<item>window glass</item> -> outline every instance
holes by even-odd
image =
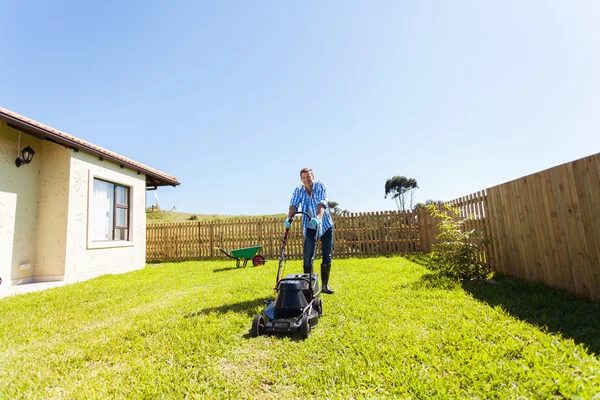
[[[128,229],[121,228],[117,228],[116,231],[116,235],[115,240],[128,240]]]
[[[129,188],[99,179],[94,179],[90,213],[91,227],[91,241],[100,241],[129,240]]]
[[[119,204],[123,205],[128,204],[127,197],[128,199],[127,193],[128,195],[128,188],[121,186],[117,186],[116,191],[117,204]]]
[[[126,209],[121,208],[117,208],[116,219],[116,226],[119,227],[127,226],[128,214],[128,210]]]
[[[96,179],[94,181],[94,185],[91,214],[92,212],[92,231],[91,233],[92,239],[97,241],[112,240],[113,225],[114,217],[114,203],[113,199],[114,195],[114,185],[111,183]]]

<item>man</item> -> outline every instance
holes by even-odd
[[[312,169],[308,168],[303,168],[300,172],[302,184],[295,189],[290,202],[288,217],[283,223],[286,228],[290,227],[289,219],[296,213],[301,205],[303,211],[310,215],[310,219],[303,214],[304,240],[304,273],[310,273],[314,260],[314,252],[316,244],[315,235],[315,229],[317,232],[317,240],[320,239],[322,246],[322,260],[321,269],[322,289],[323,293],[330,294],[335,293],[328,284],[331,266],[334,235],[333,221],[328,209],[327,190],[325,183],[319,181],[315,181]]]

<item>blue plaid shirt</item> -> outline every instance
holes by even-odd
[[[325,183],[318,181],[314,181],[313,186],[312,195],[309,195],[304,185],[296,186],[290,202],[290,206],[294,206],[300,211],[304,211],[312,217],[317,217],[318,204],[322,204],[326,207],[321,222],[322,222],[320,231],[318,233],[318,238],[334,224],[328,208],[327,187]],[[310,224],[310,219],[303,214],[303,231],[306,236],[306,230],[308,226],[312,227]]]

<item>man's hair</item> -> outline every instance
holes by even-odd
[[[304,168],[300,170],[300,175],[301,177],[302,173],[310,173],[308,174],[314,175],[313,172],[311,168]]]

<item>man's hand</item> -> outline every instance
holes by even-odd
[[[321,225],[321,221],[317,218],[313,218],[310,221],[310,225],[311,223],[312,227],[316,229],[320,227]]]
[[[291,225],[290,219],[286,218],[284,221],[284,226],[287,230],[288,229],[292,226]]]

